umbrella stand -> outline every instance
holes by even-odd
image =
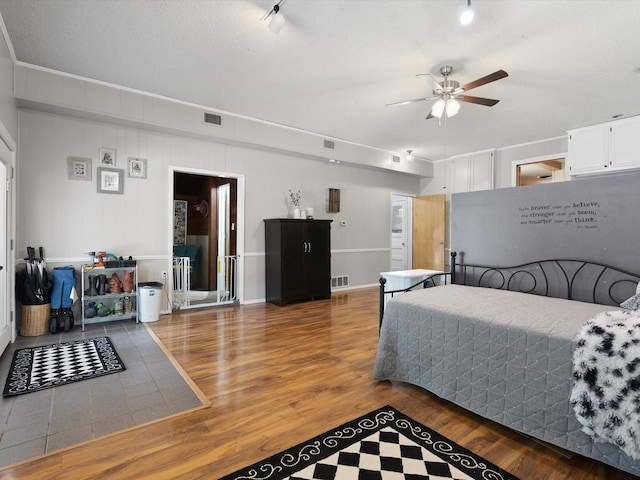
[[[18,295],[19,299],[22,304],[20,324],[20,334],[23,336],[37,336],[46,334],[49,330],[50,304],[50,294],[51,288],[44,258],[43,248],[39,247],[39,257],[36,256],[34,247],[27,247],[27,258],[25,258],[25,272],[18,274],[24,277],[16,283],[18,290]]]

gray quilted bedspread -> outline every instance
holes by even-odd
[[[572,380],[572,357],[576,336],[584,323],[598,313],[616,309],[614,307],[493,289],[455,285],[444,285],[395,296],[386,306],[374,368],[374,377],[379,380],[397,380],[417,385],[484,417],[544,441],[604,462],[640,476],[640,462],[635,462],[613,444],[595,443],[582,431],[570,403]]]

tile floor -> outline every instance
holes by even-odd
[[[36,392],[12,397],[0,397],[0,467],[45,453],[164,417],[202,405],[199,399],[149,333],[143,323],[136,324],[134,319],[109,323],[86,325],[84,333],[78,324],[71,332],[54,335],[46,335],[35,337],[20,337],[0,356],[0,382],[5,382],[15,349],[103,336],[108,335],[127,369],[122,372]]]

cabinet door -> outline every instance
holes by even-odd
[[[307,252],[306,256],[308,271],[308,282],[310,296],[328,296],[330,292],[330,225],[326,223],[307,223]]]
[[[611,161],[612,167],[619,168],[636,168],[640,167],[640,118],[631,118],[633,119],[615,122],[610,128]]]
[[[569,174],[574,175],[585,173],[592,173],[604,170],[609,167],[609,127],[606,125],[596,125],[591,127],[587,127],[575,130],[569,131]]]
[[[493,189],[494,185],[494,156],[493,152],[483,152],[472,155],[470,164],[471,170],[471,176],[470,187],[471,191],[476,191]]]
[[[282,231],[281,250],[282,272],[281,276],[282,286],[282,298],[291,298],[305,295],[308,289],[305,271],[306,252],[305,245],[305,226],[304,222],[285,222],[281,224]]]
[[[463,157],[457,157],[451,160],[452,193],[463,193],[469,191],[469,187],[470,159],[468,155]]]

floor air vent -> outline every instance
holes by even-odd
[[[222,124],[222,119],[221,115],[214,114],[210,113],[204,113],[204,123],[216,125],[221,126]]]
[[[345,287],[349,285],[349,278],[348,274],[343,276],[331,277],[331,286],[332,288],[336,288]]]

